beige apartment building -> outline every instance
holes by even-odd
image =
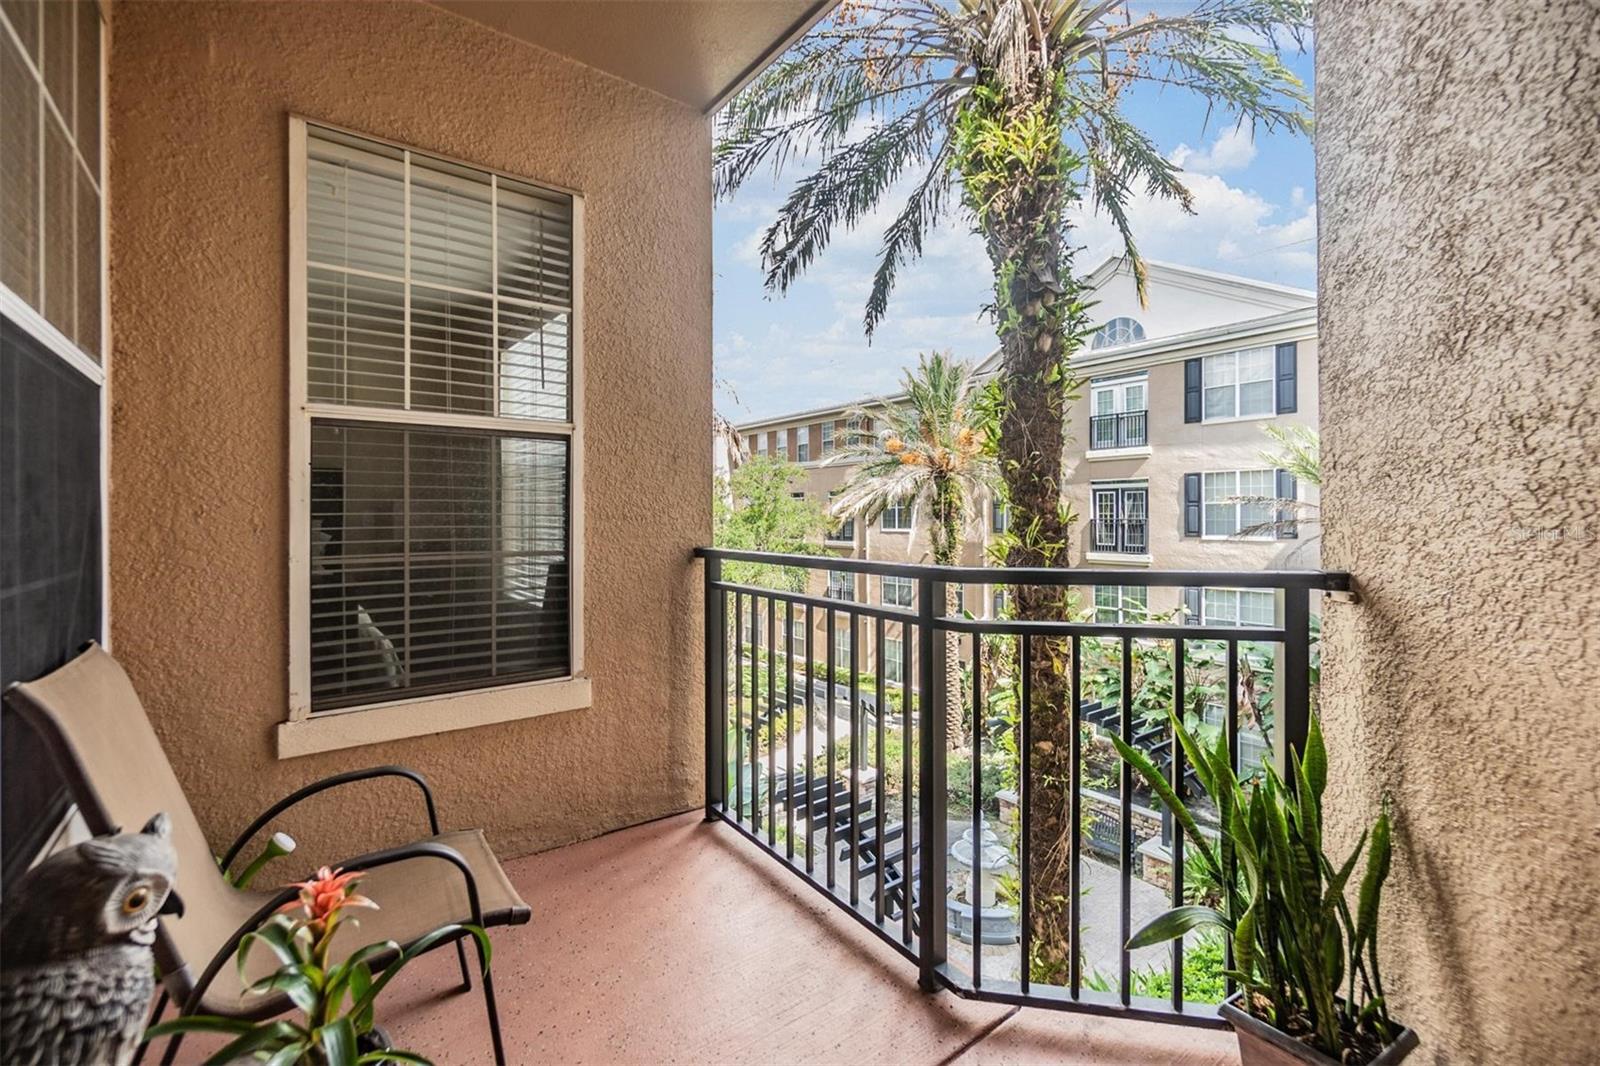
[[[1240,532],[1278,517],[1274,508],[1244,503],[1238,497],[1275,497],[1315,501],[1315,490],[1269,467],[1262,456],[1277,447],[1264,431],[1267,426],[1317,426],[1316,296],[1313,292],[1172,264],[1150,262],[1146,302],[1141,306],[1128,262],[1118,256],[1103,263],[1088,280],[1101,326],[1076,361],[1082,386],[1069,405],[1065,498],[1075,514],[1070,564],[1100,569],[1229,570],[1317,566],[1317,530],[1312,524],[1268,536],[1240,536]],[[899,399],[889,395],[747,422],[737,427],[747,454],[785,456],[806,470],[802,492],[825,503],[851,477],[851,466],[831,461],[853,430],[849,411]],[[1207,587],[1152,589],[1104,584],[1080,588],[1083,603],[1100,621],[1120,621],[1183,608],[1194,622],[1274,625],[1281,607],[1272,591]],[[910,562],[932,561],[924,517],[895,507],[869,520],[845,521],[827,535],[822,548],[841,557]],[[915,599],[911,581],[834,572],[812,595],[906,605]],[[982,565],[1008,518],[1000,499],[986,494],[968,516],[962,565]],[[898,681],[904,656],[892,624],[880,653],[872,633],[862,632],[862,667]],[[961,588],[960,603],[976,617],[992,617],[1004,608],[1005,587],[968,585]],[[832,635],[841,661],[849,645],[841,620]],[[823,658],[826,620],[816,618],[816,658]],[[998,366],[995,352],[980,367],[989,374]]]

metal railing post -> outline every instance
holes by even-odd
[[[722,579],[722,560],[709,556],[704,559],[705,729],[705,821],[717,819],[716,807],[725,804],[726,783],[725,762],[726,712],[726,630],[725,593],[715,585]]]
[[[1273,753],[1274,765],[1283,780],[1292,786],[1289,753],[1291,749],[1302,752],[1309,731],[1310,709],[1310,690],[1309,648],[1310,642],[1309,591],[1302,589],[1286,589],[1284,595],[1284,643],[1281,716],[1273,732]]]
[[[919,746],[920,801],[918,811],[920,879],[917,903],[919,918],[919,986],[926,992],[938,991],[936,972],[946,959],[946,922],[945,918],[947,823],[947,761],[945,723],[947,703],[945,643],[934,622],[943,611],[947,583],[921,576],[918,580],[918,658],[920,695]]]

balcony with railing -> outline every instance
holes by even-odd
[[[1208,899],[1217,891],[1184,862],[1184,839],[1110,748],[1110,735],[1146,752],[1197,811],[1203,833],[1216,830],[1168,721],[1173,707],[1228,750],[1241,777],[1261,770],[1241,757],[1241,737],[1261,737],[1280,770],[1307,735],[1310,708],[1313,596],[1350,588],[1347,574],[1312,571],[1202,572],[939,567],[702,549],[706,603],[705,818],[728,828],[899,956],[924,990],[948,990],[963,999],[1204,1026],[1219,1025],[1214,1004],[1230,991],[1231,945],[1200,935],[1132,953],[1125,946],[1133,930],[1168,906]],[[938,608],[950,583],[1059,590],[1102,583],[1172,588],[1220,585],[1271,589],[1282,593],[1281,623],[1272,627],[1081,621],[1071,609],[1048,621],[946,616]],[[916,582],[915,608],[826,598],[724,580],[725,560],[889,576]],[[897,684],[866,668],[886,636],[901,640],[903,668]],[[1048,945],[1050,901],[1064,896],[1065,919]],[[1048,772],[1024,772],[1020,752]]]
[[[1089,450],[1094,451],[1104,451],[1133,448],[1143,448],[1149,444],[1148,431],[1148,411],[1141,409],[1131,411],[1091,415],[1089,421]]]
[[[1148,519],[1140,516],[1098,518],[1090,524],[1086,532],[1087,552],[1145,556],[1149,554]]]

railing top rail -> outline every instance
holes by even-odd
[[[1345,571],[1297,570],[1239,570],[1216,571],[1070,567],[1065,568],[960,567],[754,551],[697,546],[693,554],[700,558],[914,578],[965,584],[1058,586],[1069,585],[1111,585],[1161,587],[1215,586],[1249,588],[1300,589],[1339,592],[1351,592],[1351,576]]]

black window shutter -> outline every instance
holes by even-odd
[[[1184,537],[1199,537],[1202,531],[1201,486],[1201,475],[1197,473],[1188,473],[1183,476],[1183,499]]]
[[[1279,516],[1278,539],[1297,539],[1298,533],[1295,512],[1292,508],[1279,508]],[[1278,470],[1276,474],[1276,496],[1282,500],[1295,500],[1297,495],[1297,483],[1295,478],[1286,471]]]
[[[1185,360],[1184,371],[1184,422],[1189,423],[1201,422],[1202,418],[1202,361],[1198,358]]]
[[[1196,587],[1186,587],[1182,589],[1183,604],[1185,612],[1184,624],[1193,625],[1201,625],[1201,589]]]
[[[1293,413],[1297,411],[1297,346],[1294,342],[1276,346],[1276,408],[1278,414]]]

